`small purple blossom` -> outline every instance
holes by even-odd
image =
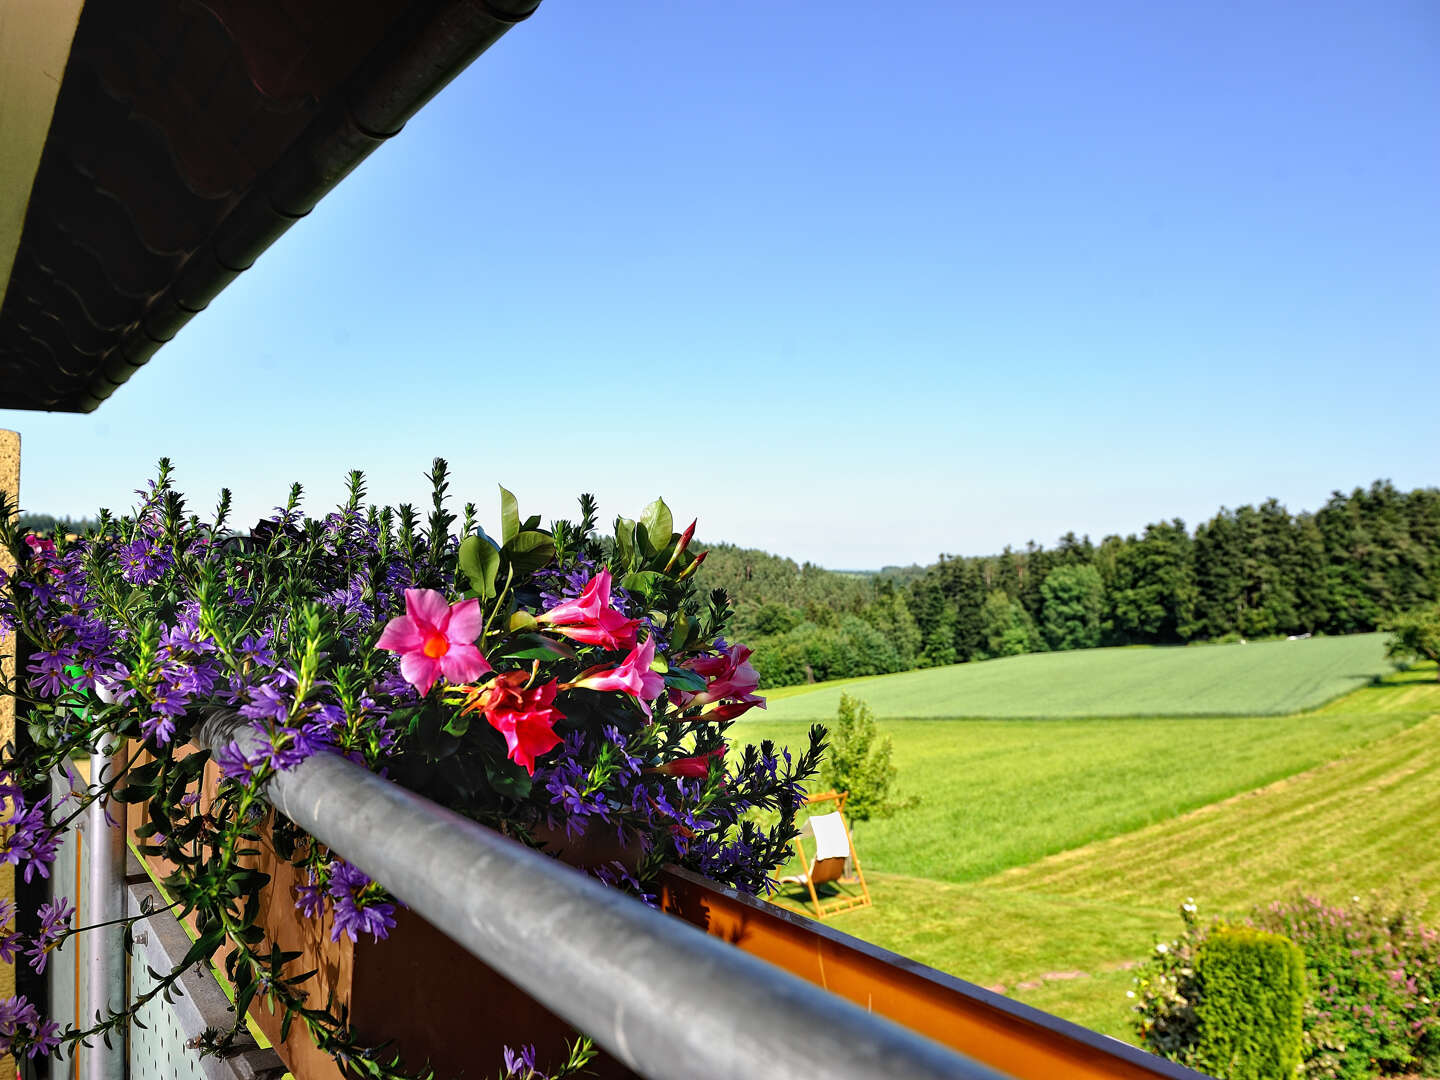
[[[342,933],[347,934],[352,942],[358,940],[358,933],[370,933],[374,940],[384,940],[395,924],[393,904],[381,900],[372,880],[355,866],[336,858],[330,866],[328,893],[332,906],[334,919],[330,933],[331,940],[338,941]]]
[[[41,1020],[35,1007],[22,995],[0,999],[0,1054],[17,1054],[22,1052],[29,1058],[52,1052],[59,1044],[57,1024]]]

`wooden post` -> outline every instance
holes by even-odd
[[[20,470],[20,435],[16,432],[0,429],[0,491],[4,492],[12,509],[18,509]],[[13,744],[15,737],[15,698],[0,695],[0,745]],[[0,643],[0,673],[7,682],[12,681],[15,673],[16,641],[13,634]],[[14,901],[15,893],[14,867],[3,865],[0,869],[0,899]],[[0,965],[0,999],[16,994],[14,965]],[[0,1075],[15,1075],[15,1065],[8,1056],[0,1059]],[[0,570],[13,571],[13,563],[7,550],[0,548]]]

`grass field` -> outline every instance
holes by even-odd
[[[1026,718],[1286,715],[1319,706],[1390,670],[1384,656],[1384,633],[1287,641],[1180,647],[1094,649],[1022,656],[772,691],[768,714],[782,720],[833,717],[842,692],[861,696],[881,718]]]
[[[1440,915],[1440,700],[1433,665],[1358,690],[1302,715],[1132,720],[887,720],[904,789],[923,797],[922,805],[886,821],[861,824],[856,835],[876,906],[835,916],[830,925],[1117,1037],[1130,1038],[1125,991],[1154,942],[1179,931],[1178,905],[1192,895],[1206,912],[1239,915],[1260,903],[1306,891],[1339,900],[1373,888],[1410,889],[1428,901],[1432,918]],[[804,725],[766,720],[738,725],[736,736],[795,738]]]

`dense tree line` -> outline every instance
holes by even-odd
[[[1148,525],[1140,535],[1104,537],[1098,544],[1069,532],[1051,549],[1033,543],[986,557],[942,557],[922,572],[839,573],[752,550],[718,544],[701,570],[705,585],[727,589],[737,610],[736,635],[756,649],[755,662],[767,686],[881,673],[1039,651],[1140,643],[1156,644],[1314,633],[1348,633],[1375,630],[1399,612],[1440,601],[1440,488],[1400,492],[1386,480],[1367,488],[1336,494],[1318,511],[1292,514],[1276,500],[1220,512],[1191,532],[1179,518]]]
[[[43,513],[21,513],[18,520],[19,527],[24,531],[31,532],[42,535],[52,535],[57,532],[63,532],[68,535],[81,535],[89,532],[98,527],[98,520],[88,518],[72,519],[67,516],[58,517]]]

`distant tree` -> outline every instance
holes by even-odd
[[[1070,531],[1061,537],[1053,554],[1055,562],[1060,565],[1090,564],[1094,561],[1095,548],[1088,535],[1082,538],[1077,538],[1074,532]]]
[[[1024,608],[1002,591],[995,591],[987,597],[982,611],[985,636],[985,649],[988,656],[995,657],[1012,656],[1034,651],[1043,651],[1043,644],[1040,640],[1032,620]]]
[[[955,608],[954,641],[957,658],[963,662],[981,658],[984,654],[985,630],[982,610],[986,595],[979,566],[976,560],[963,560],[951,580],[951,600]]]
[[[784,633],[793,629],[803,621],[803,612],[779,603],[767,602],[759,604],[750,617],[750,622],[754,632],[761,635],[771,635]]]
[[[82,535],[91,531],[97,527],[99,522],[90,518],[73,519],[66,516],[59,517],[42,513],[21,513],[18,519],[19,526],[22,531],[46,534],[60,533]]]
[[[1149,525],[1141,539],[1130,538],[1115,551],[1114,584],[1107,589],[1111,602],[1111,621],[1118,638],[1125,642],[1168,643],[1188,640],[1195,632],[1195,586],[1192,542],[1182,520]]]
[[[1405,664],[1424,659],[1440,663],[1440,604],[1397,615],[1382,627],[1393,635],[1387,647],[1387,656],[1400,663]],[[1437,680],[1440,680],[1440,668],[1437,668]]]
[[[917,799],[897,799],[892,792],[897,773],[892,761],[893,748],[890,736],[880,736],[870,708],[864,701],[842,693],[835,721],[829,731],[829,746],[821,767],[820,779],[825,786],[838,792],[849,792],[845,808],[853,822],[883,818],[917,803]]]
[[[879,584],[880,596],[864,610],[863,617],[892,643],[904,669],[911,668],[915,666],[923,646],[922,634],[915,618],[908,606],[903,592],[896,590],[887,581]]]
[[[920,667],[935,667],[953,664],[958,661],[955,630],[956,624],[956,606],[950,602],[944,602],[938,615],[925,639],[919,661]]]
[[[1106,604],[1103,582],[1097,569],[1089,564],[1059,565],[1047,575],[1041,587],[1043,602],[1043,623],[1046,640],[1051,649],[1062,650],[1094,647],[1100,645]]]
[[[1016,598],[1038,626],[1043,617],[1043,584],[1056,562],[1056,556],[1033,541],[1028,542],[1022,560],[1020,590]]]

